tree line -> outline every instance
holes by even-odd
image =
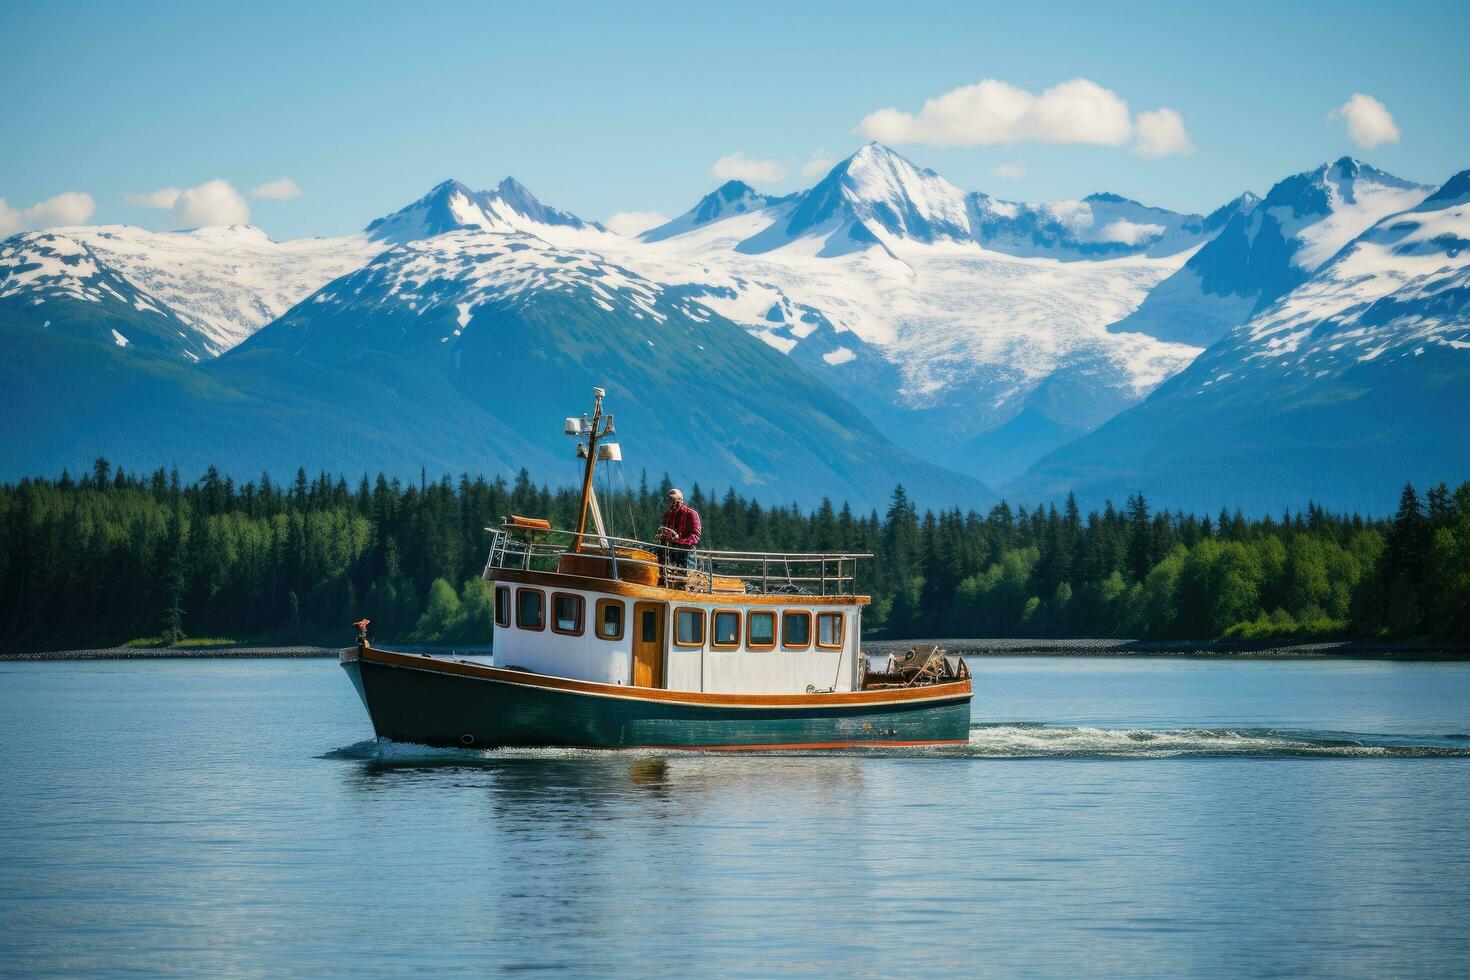
[[[809,510],[691,488],[687,501],[702,514],[707,548],[754,551],[873,552],[877,558],[860,563],[858,590],[873,594],[864,629],[890,637],[984,636],[1293,639],[1340,637],[1470,641],[1470,489],[1407,488],[1392,519],[1336,514],[1315,505],[1275,518],[1153,510],[1141,494],[1083,515],[1070,497],[1063,506],[918,511],[900,485],[882,516],[824,502]],[[14,649],[113,644],[138,638],[222,637],[273,642],[348,642],[351,622],[367,616],[383,640],[483,643],[488,635],[492,594],[480,577],[489,541],[485,528],[510,513],[549,518],[559,528],[574,524],[580,499],[576,489],[536,486],[523,470],[516,478],[360,479],[356,486],[325,474],[278,484],[266,474],[241,484],[213,469],[187,483],[176,472],[128,473],[99,458],[90,474],[0,484],[0,647]],[[669,480],[651,488],[645,475],[636,488],[603,491],[603,508],[623,536],[647,538],[658,525]]]

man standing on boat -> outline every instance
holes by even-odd
[[[701,521],[698,512],[684,503],[684,496],[681,490],[674,488],[668,491],[669,505],[662,519],[662,526],[658,529],[657,538],[665,547],[665,565],[674,568],[693,569],[695,565],[694,549],[699,543],[701,531]]]

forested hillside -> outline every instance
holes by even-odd
[[[1202,639],[1226,636],[1267,639],[1337,636],[1470,640],[1470,483],[1453,492],[1441,484],[1421,496],[1407,486],[1396,518],[1372,520],[1308,508],[1273,519],[1151,511],[1142,496],[1084,515],[1076,507],[918,513],[898,487],[885,514],[859,514],[826,502],[812,512],[689,488],[689,501],[704,517],[706,546],[718,549],[876,552],[860,571],[859,589],[875,596],[863,624],[885,636],[1115,636]],[[488,633],[490,590],[479,578],[489,540],[484,528],[509,512],[547,517],[563,528],[575,520],[575,491],[466,476],[410,483],[363,477],[356,487],[326,474],[278,485],[265,475],[241,484],[214,471],[186,484],[177,473],[131,474],[98,460],[91,475],[0,485],[0,648],[41,649],[117,643],[140,637],[202,637],[346,643],[352,621],[367,616],[382,640],[483,642]],[[646,537],[657,524],[664,490],[645,481],[635,490],[612,495],[603,502],[619,533]]]

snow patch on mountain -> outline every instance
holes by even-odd
[[[193,360],[217,355],[218,349],[159,299],[105,260],[83,240],[56,230],[18,234],[0,243],[0,316],[13,325],[33,324],[44,330],[56,323],[56,332],[103,340],[122,346],[137,342],[139,346],[180,354]],[[119,333],[118,327],[128,328],[128,335]]]
[[[1277,182],[1260,202],[1251,195],[1237,199],[1227,216],[1223,209],[1206,218],[1206,224],[1224,221],[1218,234],[1200,248],[1174,276],[1160,285],[1137,310],[1109,328],[1114,333],[1141,332],[1161,340],[1209,345],[1302,283],[1350,241],[1384,216],[1416,206],[1432,188],[1409,182],[1347,157]]]
[[[228,350],[328,281],[362,265],[383,248],[361,235],[274,242],[261,229],[248,226],[217,226],[180,232],[155,232],[131,226],[111,225],[57,229],[87,248],[172,309],[173,313],[208,339],[209,355]]]

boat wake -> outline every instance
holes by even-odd
[[[1205,728],[1155,729],[1054,726],[1042,722],[972,724],[967,745],[923,748],[883,748],[847,750],[837,754],[889,757],[996,759],[1047,759],[1292,758],[1470,758],[1465,735],[1458,733],[1416,736],[1262,728]],[[746,758],[752,755],[831,756],[831,751],[729,752],[689,752],[654,749],[507,748],[491,749],[441,748],[370,738],[326,753],[322,758],[363,761],[385,766],[485,765],[519,760],[590,759],[693,755]]]
[[[1470,757],[1470,748],[1454,743],[1455,736],[1391,736],[1346,732],[1256,728],[1189,728],[1162,730],[1056,726],[1039,723],[972,724],[968,743],[959,754],[984,758],[1106,758],[1245,757],[1418,758]]]

